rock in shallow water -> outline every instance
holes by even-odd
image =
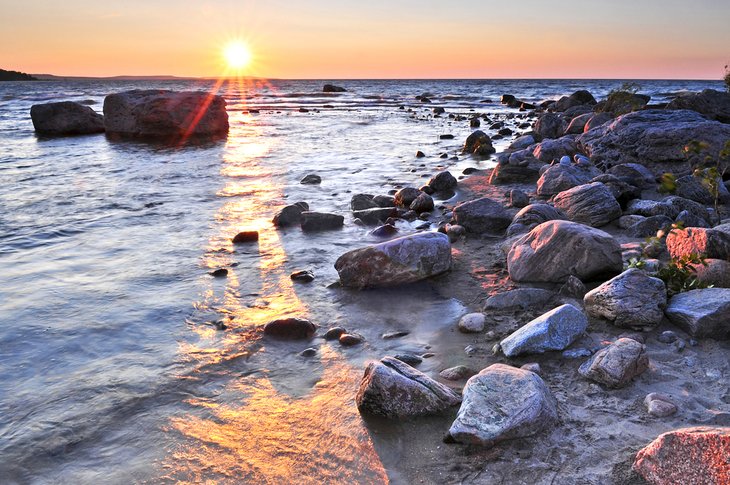
[[[612,344],[596,353],[593,357],[582,365],[579,369],[580,374],[589,379],[602,384],[610,388],[621,388],[629,384],[632,379],[645,371],[649,365],[649,360],[646,354],[644,345],[630,338],[620,338]]]
[[[101,133],[105,131],[103,116],[97,113],[91,108],[75,102],[66,101],[33,105],[30,111],[31,118],[35,131],[40,134],[56,136]]]
[[[166,90],[134,90],[108,95],[104,101],[104,121],[107,133],[127,136],[184,138],[190,136],[200,136],[223,135],[228,132],[229,126],[225,99],[220,96],[198,91],[178,92]]]
[[[425,232],[411,235],[351,251],[340,256],[335,263],[335,268],[338,272],[343,286],[358,288],[390,286],[415,282],[451,269],[451,248],[448,237],[444,234],[435,232]]]
[[[663,318],[663,312],[667,302],[665,283],[661,280],[647,275],[639,269],[631,268],[587,293],[584,298],[585,308],[588,315],[597,318],[604,318],[610,321],[616,326],[633,328],[637,327],[650,328],[660,323]]]
[[[316,331],[316,327],[310,320],[292,317],[274,320],[265,325],[263,331],[265,335],[285,340],[292,340],[307,339],[312,337]]]
[[[389,418],[405,418],[440,413],[445,411],[461,402],[461,397],[454,391],[448,387],[435,381],[424,374],[401,361],[390,357],[384,357],[381,361],[370,363],[366,369],[356,397],[356,401],[359,411],[363,413],[383,416]]]
[[[533,353],[543,353],[547,351],[562,350],[566,348],[586,331],[588,320],[581,310],[569,304],[565,304],[550,311],[531,321],[501,341],[500,346],[503,353],[508,357],[513,357],[524,354]]]
[[[652,485],[695,484],[719,485],[730,483],[730,467],[728,460],[730,456],[730,427],[694,427],[674,430],[663,434],[637,453],[633,466],[634,470]]]
[[[449,430],[450,435],[456,442],[492,446],[500,441],[531,436],[554,424],[557,420],[556,403],[545,383],[536,373],[501,364],[493,364],[469,379],[464,389],[463,400],[456,419]]]
[[[301,213],[301,228],[305,231],[317,231],[338,229],[342,227],[344,223],[344,216],[336,214],[305,211]]]

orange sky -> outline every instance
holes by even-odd
[[[518,78],[522,77],[587,78],[722,78],[723,66],[730,61],[730,0],[661,1],[525,0],[516,3],[488,0],[433,1],[429,0],[311,1],[303,2],[272,0],[265,2],[244,1],[134,0],[113,3],[88,0],[47,1],[28,0],[20,1],[0,0],[0,67],[34,73],[88,76],[139,75],[218,76],[225,70],[220,53],[226,41],[238,37],[248,41],[256,60],[244,74],[280,78]]]

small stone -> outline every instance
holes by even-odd
[[[299,355],[303,357],[311,357],[315,355],[316,355],[317,351],[315,348],[311,348],[311,347],[302,351]]]
[[[472,376],[477,372],[463,365],[453,367],[442,370],[439,374],[443,379],[454,381],[462,380]]]
[[[523,208],[529,205],[529,196],[522,191],[517,189],[514,189],[509,191],[510,204],[512,207],[519,208]]]
[[[364,339],[360,336],[355,334],[343,333],[339,338],[339,343],[344,346],[353,346],[362,343]]]
[[[562,354],[563,358],[573,359],[585,357],[589,357],[593,354],[589,349],[583,348],[576,348],[578,349],[572,349],[563,351]]]
[[[385,333],[380,336],[384,339],[391,339],[403,337],[408,335],[411,332],[405,331],[396,331],[394,332]]]
[[[658,341],[664,343],[671,343],[677,340],[678,338],[677,334],[674,332],[670,330],[661,333],[657,338]]]
[[[649,414],[656,417],[666,417],[675,414],[677,411],[677,407],[667,396],[656,393],[650,393],[645,397],[644,403]]]
[[[216,278],[222,278],[227,276],[228,274],[228,269],[224,268],[219,268],[209,273],[212,276]]]
[[[290,278],[295,281],[306,283],[310,282],[314,280],[314,275],[312,271],[308,270],[301,270],[291,273]]]
[[[520,367],[521,369],[536,373],[536,374],[540,374],[541,372],[541,368],[539,364],[540,363],[528,363],[526,364],[525,364]]]
[[[416,158],[424,158],[426,155],[421,151],[417,151],[416,154]]]
[[[330,328],[325,334],[324,336],[325,340],[337,340],[341,337],[340,336],[346,333],[346,330],[342,327],[337,326],[337,327]]]
[[[308,320],[293,317],[274,320],[265,325],[263,330],[265,335],[287,340],[294,340],[311,338],[314,334],[316,330],[316,326]]]
[[[308,174],[299,182],[302,184],[320,184],[322,180],[320,176],[315,174]]]
[[[232,240],[233,244],[238,244],[245,243],[254,242],[258,241],[259,237],[258,231],[243,231],[236,234]]]
[[[599,351],[579,368],[579,373],[587,378],[611,388],[621,388],[629,384],[632,379],[647,370],[649,366],[649,362],[644,345],[631,339],[621,338],[607,347]]]
[[[458,323],[458,328],[460,332],[467,333],[476,333],[480,332],[484,330],[485,322],[485,318],[484,314],[480,313],[472,313],[462,316]]]
[[[397,354],[393,357],[398,360],[412,366],[415,366],[422,363],[423,359],[419,356],[411,353],[400,353],[402,354]]]

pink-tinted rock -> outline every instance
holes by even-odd
[[[727,260],[730,260],[730,235],[724,232],[713,229],[695,227],[691,227],[681,230],[677,229],[670,231],[666,239],[667,248],[671,256],[676,258],[690,255],[691,254],[703,255],[707,258]]]

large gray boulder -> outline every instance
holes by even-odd
[[[730,288],[708,288],[693,290],[677,294],[670,298],[665,313],[670,321],[694,337],[706,337],[725,340],[730,338]]]
[[[105,131],[103,116],[97,113],[91,108],[75,102],[66,101],[32,105],[30,113],[35,131],[40,134],[53,136],[74,135],[100,133]]]
[[[559,193],[554,198],[555,207],[565,212],[570,220],[586,224],[595,227],[601,227],[620,217],[622,213],[620,205],[606,185],[600,182],[594,182],[588,184],[580,185]]]
[[[608,346],[599,351],[579,368],[579,372],[582,376],[611,388],[621,388],[629,384],[632,379],[645,371],[649,366],[649,360],[646,354],[644,345],[630,338],[620,338]]]
[[[683,109],[692,110],[702,114],[710,119],[719,121],[725,123],[730,123],[730,93],[710,89],[706,89],[698,93],[689,93],[678,96],[667,105],[666,109]]]
[[[394,239],[348,252],[339,257],[335,263],[335,268],[339,274],[341,284],[347,287],[361,288],[390,286],[415,282],[445,272],[451,268],[451,248],[448,235],[436,232],[424,232]]]
[[[361,413],[382,416],[389,418],[403,418],[442,413],[461,402],[461,398],[458,394],[448,387],[435,381],[426,375],[401,361],[391,357],[384,357],[381,361],[370,363],[366,369],[356,396],[356,403]]]
[[[523,354],[542,353],[549,351],[562,350],[566,348],[585,332],[588,322],[587,318],[582,311],[570,304],[564,304],[550,311],[531,321],[511,334],[500,342],[501,349],[505,356],[510,357],[518,356]]]
[[[675,258],[693,255],[703,255],[707,258],[727,260],[730,261],[730,234],[714,229],[695,227],[690,227],[683,229],[673,229],[667,234],[666,241],[667,248],[671,256]]]
[[[507,230],[507,235],[510,236],[530,231],[532,229],[538,225],[551,220],[567,220],[567,215],[562,211],[548,204],[541,204],[531,204],[523,208],[516,214]]]
[[[563,135],[567,124],[563,117],[555,113],[543,113],[534,124],[533,131],[544,138],[558,138]]]
[[[511,222],[512,218],[505,208],[499,203],[487,197],[482,198],[458,204],[453,211],[455,222],[464,227],[467,231],[476,233],[495,232],[502,232]]]
[[[564,156],[572,157],[577,151],[575,141],[575,137],[569,136],[568,136],[557,139],[546,139],[536,145],[533,151],[533,156],[540,161],[545,163],[549,163]]]
[[[686,110],[646,110],[626,114],[611,122],[580,135],[577,139],[578,148],[589,155],[594,163],[610,166],[625,163],[642,163],[656,175],[668,172],[679,174],[690,174],[692,165],[704,161],[705,154],[693,154],[689,156],[683,152],[684,147],[693,141],[701,141],[708,144],[708,153],[718,154],[730,136],[730,126],[716,121],[708,120],[697,112]],[[721,164],[720,170],[730,167],[730,162],[726,161]]]
[[[631,268],[587,293],[584,297],[585,309],[589,316],[608,320],[618,327],[641,328],[650,328],[659,324],[663,318],[667,300],[666,288],[664,282],[657,278],[651,277],[639,269]]]
[[[623,266],[620,245],[612,236],[598,229],[568,221],[549,221],[539,225],[515,242],[508,253],[507,266],[511,279],[520,282],[565,282],[571,274],[584,282],[600,276],[618,274]]]
[[[594,178],[602,173],[596,168],[587,164],[568,164],[558,163],[547,168],[541,175],[537,183],[537,194],[541,196],[545,196],[549,197],[576,186],[589,183]]]
[[[180,92],[165,90],[133,90],[109,95],[104,100],[104,120],[107,133],[125,136],[168,138],[179,138],[207,136],[218,136],[227,134],[229,126],[225,100],[220,96],[205,92],[191,91]]]
[[[457,416],[449,431],[450,436],[457,442],[492,446],[501,441],[531,436],[557,423],[556,402],[542,379],[536,374],[530,371],[501,364],[493,364],[468,380],[463,392],[463,400]]]
[[[677,429],[662,434],[636,454],[632,469],[651,485],[693,484],[701,485],[718,485],[730,483],[730,426],[703,426]]]

